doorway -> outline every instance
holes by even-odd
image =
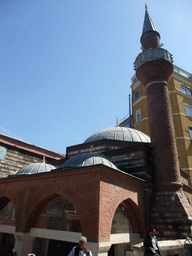
[[[108,252],[108,256],[115,256],[115,246],[116,245],[112,244]]]
[[[73,247],[79,244],[76,243],[63,241],[55,240],[50,239],[49,242],[48,252],[48,256],[63,255],[68,255]]]

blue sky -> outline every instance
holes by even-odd
[[[0,71],[1,91],[0,110],[1,114],[0,133],[4,134],[53,151],[65,154],[67,146],[79,144],[92,134],[102,129],[115,126],[117,117],[121,119],[128,114],[129,106],[128,98],[130,93],[131,78],[134,74],[133,65],[134,60],[141,51],[140,39],[144,18],[146,1],[138,0],[20,0],[0,0]],[[192,29],[192,0],[155,0],[147,1],[149,13],[161,37],[161,42],[168,51],[173,54],[175,64],[192,74]]]

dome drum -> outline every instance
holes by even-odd
[[[150,137],[143,133],[139,131],[132,128],[124,127],[111,127],[113,128],[108,128],[100,131],[87,138],[84,142],[84,143],[93,142],[100,140],[106,139],[107,140],[123,141],[130,142],[137,142],[150,143]]]
[[[123,127],[115,127],[111,128],[105,129],[94,134],[84,141],[84,143],[82,144],[77,145],[73,146],[67,148],[67,157],[71,157],[78,154],[89,153],[91,153],[89,152],[101,154],[105,152],[122,148],[130,146],[145,144],[150,145],[150,137],[141,132],[131,128]]]

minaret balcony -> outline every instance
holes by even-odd
[[[134,69],[137,71],[140,66],[147,62],[151,61],[158,60],[162,59],[167,61],[171,63],[173,63],[173,59],[172,54],[171,54],[166,50],[162,48],[152,48],[145,50],[137,56],[137,57],[134,63]]]

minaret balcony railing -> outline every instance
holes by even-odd
[[[171,63],[173,63],[173,59],[172,54],[171,54],[166,50],[162,48],[152,48],[145,50],[137,56],[137,57],[134,63],[134,69],[137,71],[138,68],[143,64],[150,61],[156,60],[163,59],[170,62]]]

